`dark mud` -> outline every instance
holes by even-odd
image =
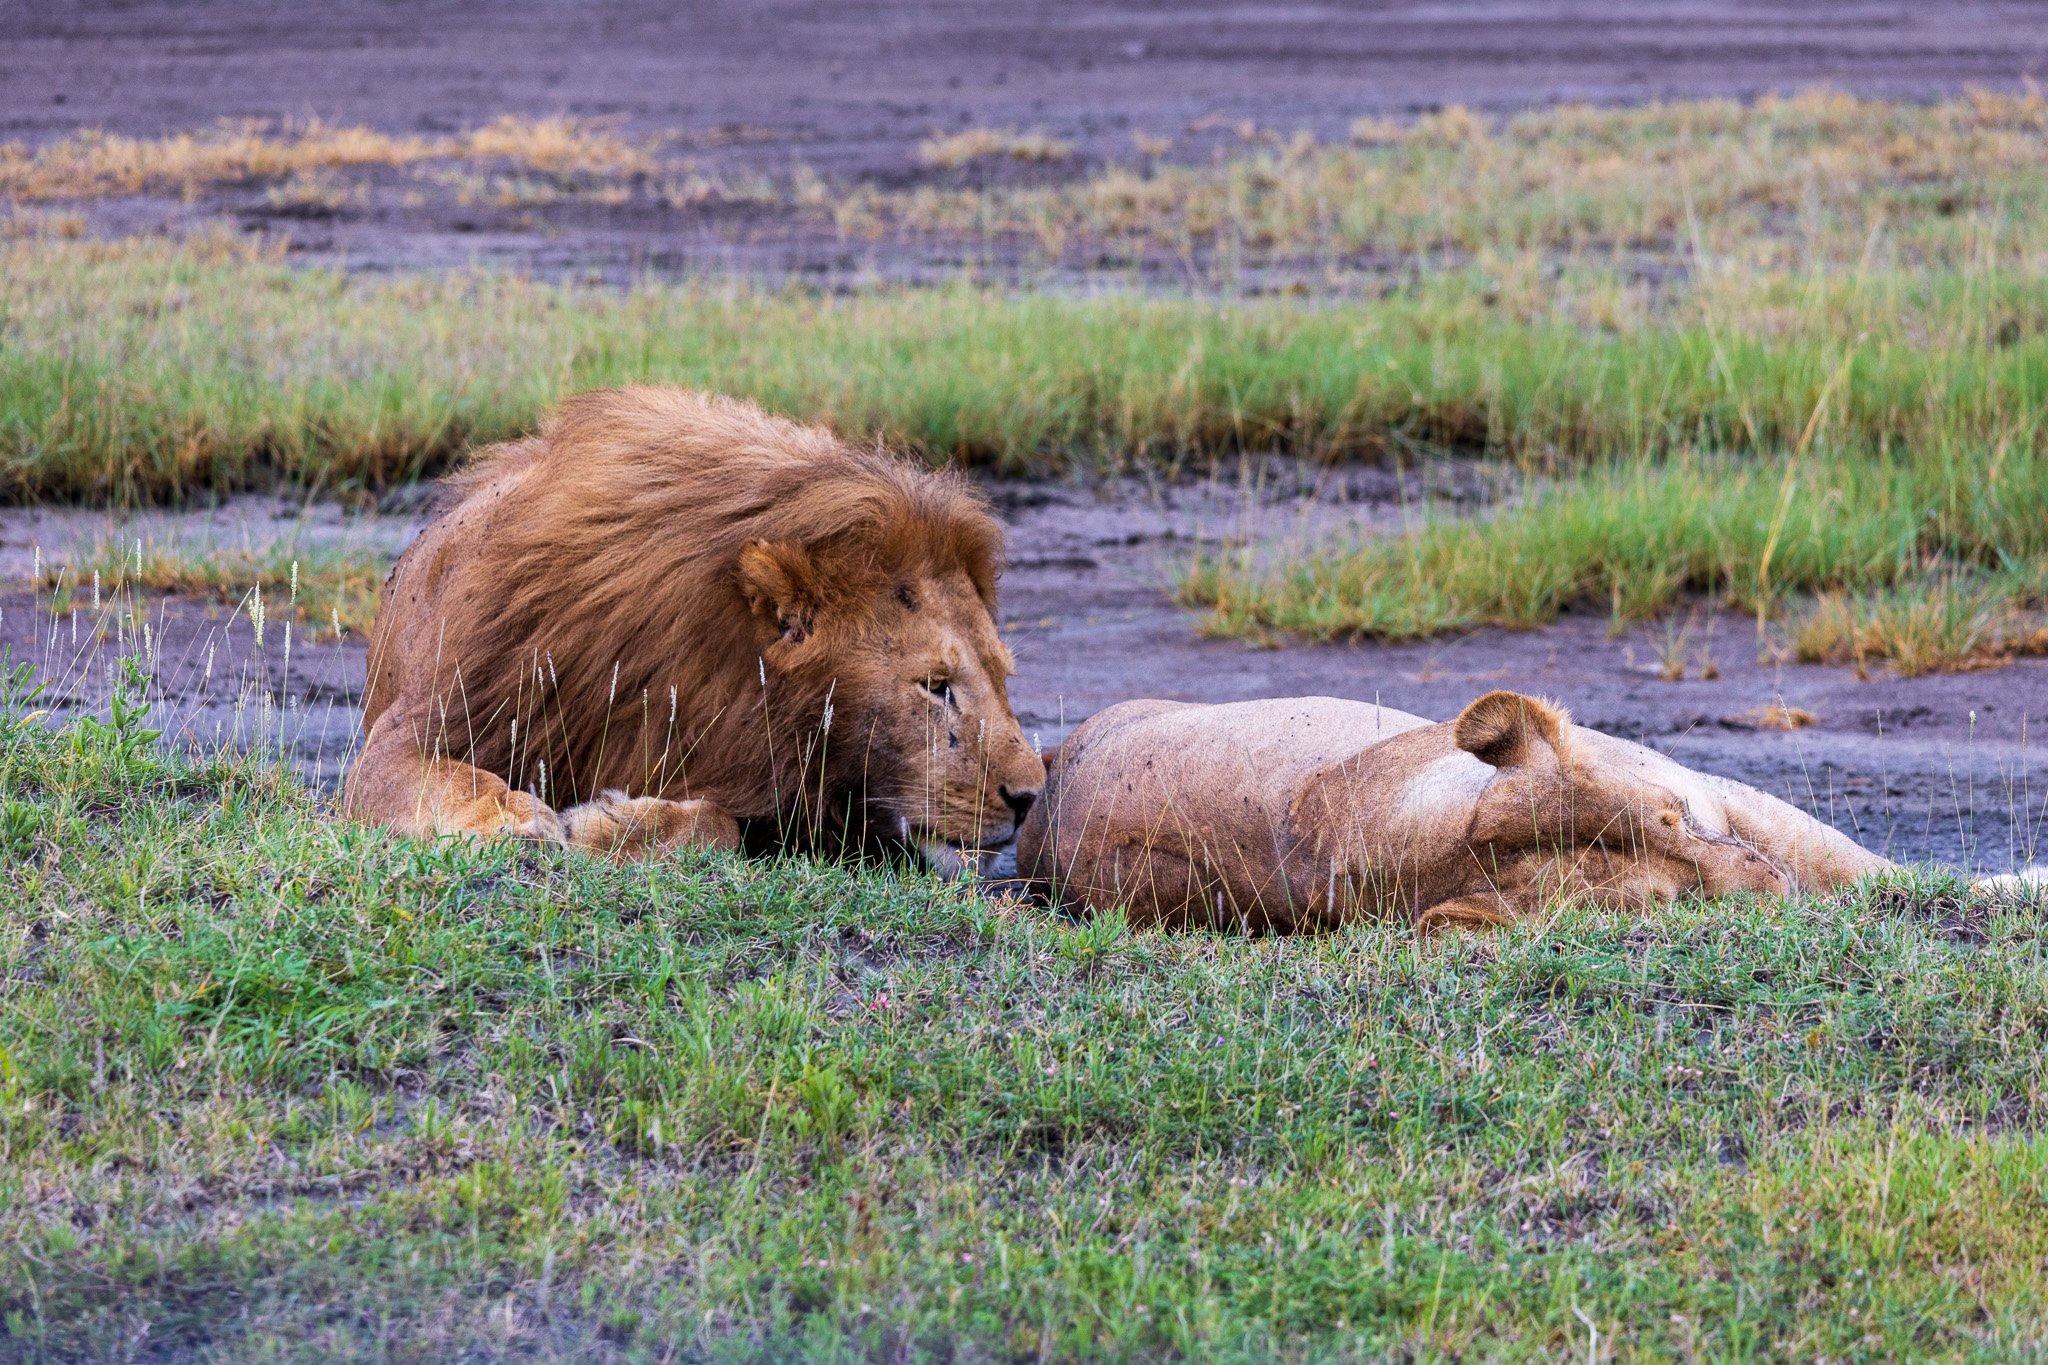
[[[1411,0],[1365,5],[1107,3],[1039,0],[997,6],[925,0],[801,0],[730,5],[633,0],[596,7],[564,0],[340,0],[315,6],[235,0],[135,0],[119,5],[10,5],[0,51],[0,135],[33,140],[84,125],[141,135],[229,118],[318,117],[391,129],[446,130],[501,112],[619,117],[630,129],[703,129],[748,158],[798,152],[823,169],[881,175],[903,170],[919,137],[964,125],[1042,127],[1099,156],[1127,153],[1131,130],[1167,131],[1211,113],[1337,137],[1360,112],[1431,108],[1453,102],[1498,109],[1560,100],[1631,101],[1674,96],[1747,95],[1824,84],[1871,94],[1928,98],[1974,84],[2005,87],[2048,72],[2048,12],[2022,0],[1821,0],[1790,7],[1721,0],[1644,7],[1611,0],[1485,0],[1453,6]]]
[[[1372,700],[1442,718],[1492,687],[1528,690],[1563,701],[1582,723],[1657,747],[1694,766],[1755,784],[1821,816],[1891,857],[1987,873],[2048,858],[2048,660],[2022,660],[1997,670],[1913,679],[1781,661],[1748,618],[1716,616],[1610,634],[1604,614],[1572,616],[1540,632],[1481,630],[1421,643],[1257,646],[1202,636],[1200,614],[1175,604],[1171,580],[1201,546],[1248,540],[1268,553],[1295,540],[1370,535],[1396,523],[1417,495],[1417,481],[1374,469],[1315,475],[1276,461],[1259,478],[1100,485],[1002,484],[991,489],[1010,527],[1011,565],[1003,584],[1003,624],[1019,661],[1012,697],[1028,735],[1048,747],[1095,710],[1130,697],[1215,701],[1314,693]],[[0,643],[43,664],[51,686],[42,701],[58,710],[104,704],[106,663],[148,623],[162,701],[156,721],[195,743],[254,743],[276,749],[317,783],[336,783],[359,734],[362,642],[290,645],[273,619],[259,648],[245,609],[173,599],[149,600],[132,616],[105,602],[97,619],[83,590],[75,613],[52,617],[47,595],[0,594]],[[305,545],[343,536],[395,548],[417,524],[412,516],[359,517],[249,497],[186,521],[183,533],[226,544],[289,533]],[[50,553],[107,528],[103,515],[0,511],[0,581],[23,582],[39,543]],[[1472,497],[1481,472],[1453,468],[1431,485],[1444,498]],[[1769,727],[1789,707],[1813,720],[1794,732]],[[1662,677],[1672,656],[1685,665],[1682,681]],[[175,529],[169,518],[142,531],[158,539]]]
[[[1141,163],[1136,135],[1173,138],[1172,158],[1198,160],[1241,142],[1241,126],[1342,139],[1354,118],[1462,103],[1494,111],[1563,100],[1614,102],[1703,95],[1750,96],[1823,84],[1873,95],[1928,99],[1974,84],[2007,89],[2048,72],[2048,8],[2028,3],[1831,0],[1791,7],[1713,0],[1674,6],[1491,0],[1452,7],[1408,1],[1370,5],[826,2],[703,4],[344,0],[317,6],[200,0],[141,0],[123,5],[15,4],[0,10],[0,137],[37,142],[89,126],[140,135],[207,127],[219,119],[318,119],[426,134],[473,127],[503,113],[609,118],[631,135],[675,134],[671,149],[712,175],[784,176],[800,162],[844,189],[1085,176],[1106,162]],[[553,277],[729,272],[834,285],[1025,270],[1031,253],[1017,244],[862,240],[783,206],[725,200],[674,206],[639,188],[625,203],[492,208],[399,174],[369,178],[362,203],[274,203],[265,184],[217,187],[190,201],[168,197],[79,204],[96,233],[173,232],[223,217],[250,232],[286,236],[302,258],[376,270],[485,264]],[[1073,144],[1075,154],[1050,167],[994,162],[951,172],[918,165],[919,140],[969,126],[1041,129]],[[1157,283],[1185,288],[1168,261]],[[1069,261],[1059,274],[1102,272]]]

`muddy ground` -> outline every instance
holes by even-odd
[[[1049,747],[1095,710],[1131,696],[1213,701],[1316,693],[1374,700],[1433,717],[1448,717],[1479,693],[1503,686],[1561,699],[1582,723],[1657,747],[1691,765],[1753,783],[1810,810],[1892,857],[1988,872],[2048,857],[2048,660],[2023,660],[1992,671],[1913,679],[1771,660],[1749,618],[1695,616],[1681,644],[1674,624],[1637,628],[1612,639],[1603,614],[1576,615],[1540,632],[1480,630],[1417,644],[1251,646],[1202,636],[1200,614],[1175,603],[1171,582],[1200,547],[1249,541],[1267,551],[1292,542],[1371,535],[1396,523],[1417,494],[1413,479],[1378,470],[1314,473],[1276,461],[1256,477],[1159,484],[996,484],[991,491],[1008,524],[1012,559],[1003,583],[1003,624],[1019,661],[1012,697],[1027,734]],[[181,599],[148,600],[133,617],[103,602],[101,640],[86,591],[73,615],[51,616],[47,595],[0,593],[0,644],[41,663],[51,683],[42,703],[62,709],[103,703],[106,662],[146,619],[163,699],[156,722],[200,744],[234,739],[277,747],[313,781],[334,785],[360,732],[361,642],[286,644],[275,618],[259,650],[245,609]],[[341,537],[394,550],[416,529],[417,515],[370,516],[247,497],[212,512],[110,529],[115,536],[176,534],[234,548],[288,535],[304,546]],[[104,513],[0,510],[0,582],[25,582],[40,544],[46,557],[110,528]],[[1771,727],[1787,708],[1811,714],[1812,725],[1791,732]],[[1457,497],[1476,475],[1454,475],[1438,485]],[[1660,676],[1675,653],[1686,667],[1679,682]],[[1719,676],[1701,677],[1710,657]]]
[[[824,169],[879,174],[906,170],[914,143],[930,132],[968,125],[1042,127],[1098,155],[1125,154],[1132,129],[1163,132],[1211,114],[1338,137],[1359,113],[1465,104],[1498,109],[1558,100],[1631,101],[1673,96],[1748,95],[1820,84],[1887,96],[1932,97],[1972,83],[2006,88],[2048,71],[2048,12],[2026,0],[1814,0],[1795,6],[1724,0],[1645,5],[1615,0],[1477,0],[1457,5],[1401,0],[1366,5],[1029,0],[1001,5],[940,0],[752,0],[742,5],[633,0],[596,6],[564,0],[340,0],[318,5],[215,0],[131,0],[120,4],[8,4],[0,60],[0,136],[36,140],[83,125],[136,134],[205,125],[218,118],[318,117],[394,130],[445,131],[500,112],[618,117],[631,129],[722,131],[732,154],[799,153]]]
[[[208,127],[220,119],[318,119],[421,134],[472,128],[502,113],[607,118],[630,136],[668,136],[668,152],[713,175],[785,177],[798,163],[824,176],[832,190],[1080,178],[1111,162],[1142,164],[1136,135],[1170,142],[1167,159],[1195,161],[1243,144],[1243,127],[1341,140],[1354,118],[1462,103],[1494,111],[1556,101],[1756,94],[1825,85],[1876,95],[1927,99],[1974,84],[2008,89],[2048,72],[2048,6],[1990,0],[1822,0],[1793,7],[1718,0],[1656,6],[1535,0],[1342,5],[854,2],[576,5],[564,0],[344,0],[316,6],[201,0],[137,0],[119,5],[0,4],[0,138],[37,143],[91,126],[139,136]],[[1114,278],[1186,288],[1183,261],[1096,261],[1087,242],[1049,263],[1031,242],[865,238],[836,231],[829,214],[726,195],[680,205],[641,185],[623,203],[472,203],[430,176],[364,173],[361,201],[279,202],[266,182],[70,206],[99,234],[181,231],[212,221],[287,240],[300,258],[370,270],[482,264],[547,276],[603,279],[729,271],[835,287],[981,273],[997,277]],[[919,165],[918,141],[969,126],[1042,130],[1073,144],[1074,155],[1044,166],[996,160],[949,171]],[[1287,264],[1200,263],[1201,281],[1237,289],[1331,287],[1319,272]],[[1361,287],[1391,263],[1361,262],[1336,287]]]

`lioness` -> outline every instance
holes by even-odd
[[[1018,837],[1019,870],[1072,907],[1126,906],[1135,923],[1290,931],[1323,929],[1360,917],[1400,917],[1421,926],[1504,923],[1570,894],[1618,907],[1649,907],[1691,891],[1714,895],[1834,886],[1893,865],[1792,806],[1742,784],[1687,769],[1653,750],[1574,725],[1561,709],[1533,697],[1498,690],[1476,700],[1453,722],[1439,723],[1375,705],[1325,697],[1206,705],[1141,700],[1113,706],[1082,724],[1052,757],[1046,797]]]
[[[994,625],[1002,529],[965,482],[767,414],[745,401],[641,386],[574,396],[531,438],[484,449],[453,481],[454,502],[410,545],[384,586],[370,642],[364,748],[346,779],[343,806],[352,817],[412,833],[514,833],[625,858],[685,845],[899,842],[955,868],[961,851],[1004,843],[1041,791],[1045,769],[1020,732],[1005,691],[1013,662]]]

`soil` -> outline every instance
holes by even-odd
[[[2048,7],[2012,0],[1827,0],[1777,8],[1732,0],[1643,7],[1612,0],[1482,0],[1455,7],[1405,0],[1368,6],[1037,2],[997,6],[918,0],[801,0],[728,6],[631,0],[598,8],[562,0],[343,0],[316,6],[212,0],[137,0],[119,5],[0,5],[0,137],[38,143],[87,126],[140,135],[207,127],[219,119],[314,119],[428,133],[473,127],[503,113],[608,118],[632,135],[673,135],[672,149],[708,172],[784,176],[800,162],[840,189],[1086,176],[1107,161],[1142,163],[1135,136],[1173,138],[1172,159],[1199,160],[1241,141],[1243,126],[1339,140],[1356,117],[1464,104],[1495,111],[1560,100],[1615,102],[1834,86],[1868,94],[1927,99],[1973,85],[2010,89],[2048,71]],[[503,207],[465,202],[448,187],[397,172],[368,175],[362,202],[274,203],[268,183],[76,205],[96,233],[179,231],[210,219],[285,238],[302,258],[371,270],[479,263],[543,275],[621,280],[651,273],[741,272],[829,286],[1027,270],[1188,286],[1180,260],[1143,261],[1039,260],[1032,244],[844,237],[820,214],[728,199],[674,206],[639,186],[625,203]],[[1048,167],[997,161],[948,172],[918,165],[919,140],[969,126],[1043,130],[1073,144],[1076,154]],[[1328,271],[1232,265],[1232,289],[1326,286]],[[1344,262],[1363,288],[1399,262]]]
[[[1823,817],[1889,856],[1983,873],[2048,858],[2048,666],[2036,658],[1989,671],[1911,679],[1785,662],[1760,649],[1755,621],[1723,614],[1611,634],[1604,613],[1577,614],[1541,631],[1477,630],[1421,643],[1319,645],[1204,638],[1200,614],[1175,602],[1171,582],[1200,549],[1242,544],[1263,555],[1290,543],[1368,536],[1395,524],[1418,497],[1418,481],[1385,470],[1315,471],[1275,460],[1246,473],[1202,481],[1094,484],[996,483],[989,490],[1008,524],[1012,559],[1002,585],[1004,628],[1019,661],[1011,697],[1028,736],[1048,747],[1099,708],[1136,696],[1208,701],[1318,694],[1377,700],[1424,715],[1447,718],[1481,692],[1503,686],[1562,700],[1581,723],[1654,746],[1693,766],[1755,784]],[[169,597],[143,603],[163,699],[153,722],[192,742],[275,745],[314,782],[335,784],[360,731],[361,641],[290,644],[274,619],[260,649],[244,610]],[[342,536],[395,549],[416,529],[419,514],[345,515],[336,509],[247,496],[204,514],[155,513],[152,524],[109,527],[104,515],[51,509],[0,510],[0,582],[25,582],[39,544],[47,555],[92,534],[185,536],[232,546],[290,534],[303,546]],[[77,594],[77,613],[52,617],[47,594],[0,593],[0,647],[41,663],[50,685],[40,702],[57,712],[104,705],[109,648],[97,637],[88,592]],[[1468,498],[1485,483],[1482,469],[1447,467],[1429,485],[1437,497]],[[102,609],[106,638],[116,645],[138,633],[117,610]],[[1791,731],[1773,728],[1787,712],[1811,722]],[[1684,664],[1682,680],[1663,677],[1669,656]]]

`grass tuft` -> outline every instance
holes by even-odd
[[[267,610],[308,626],[305,638],[317,641],[367,633],[375,615],[379,591],[392,562],[389,554],[347,545],[298,545],[287,538],[247,549],[154,540],[146,537],[102,536],[48,561],[43,582],[33,586],[53,591],[53,610],[65,611],[84,586],[95,582],[106,596],[116,597],[126,592],[172,593],[229,604],[242,602],[254,592],[263,593]]]
[[[1064,159],[1073,153],[1071,144],[1042,132],[972,128],[950,134],[930,136],[918,145],[918,159],[923,165],[944,169],[955,169],[975,161],[989,159],[1006,159],[1029,162],[1046,162]]]
[[[1533,629],[1578,604],[1606,610],[1617,625],[1655,617],[1700,594],[1770,619],[1809,593],[1819,602],[1793,626],[1793,650],[1806,661],[1889,660],[1905,674],[1983,666],[2030,650],[2041,623],[2043,565],[2048,563],[2048,524],[2037,513],[2048,499],[2048,455],[2004,456],[1988,480],[1979,462],[1952,447],[1911,455],[1811,454],[1791,473],[1737,458],[1688,456],[1669,462],[1603,465],[1570,480],[1533,479],[1521,496],[1482,516],[1451,519],[1424,512],[1408,530],[1354,547],[1303,551],[1275,565],[1214,556],[1198,561],[1180,584],[1183,599],[1212,607],[1211,629],[1233,635],[1280,629],[1319,639],[1359,636],[1406,640],[1479,624]]]

